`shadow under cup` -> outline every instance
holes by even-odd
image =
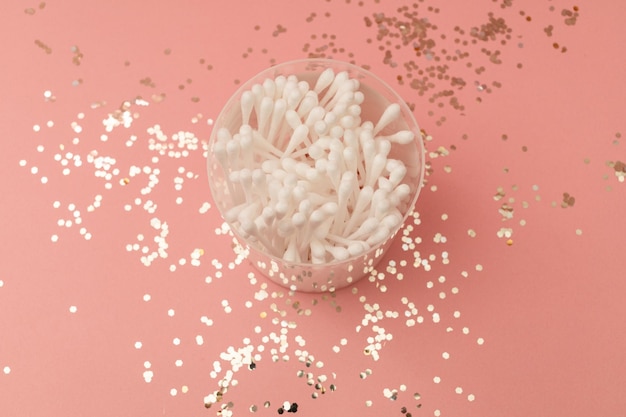
[[[399,95],[377,76],[357,66],[340,61],[324,59],[304,59],[280,64],[264,70],[242,85],[227,102],[214,124],[210,140],[207,164],[211,192],[222,217],[237,204],[229,177],[229,168],[223,166],[215,152],[218,131],[224,127],[234,135],[242,125],[242,112],[241,99],[244,92],[249,91],[256,85],[262,85],[267,78],[273,80],[280,76],[295,75],[299,81],[306,81],[312,90],[321,72],[330,67],[336,74],[346,71],[350,78],[359,80],[359,89],[364,95],[360,117],[362,121],[370,121],[375,125],[387,107],[394,102],[400,105],[401,115],[385,127],[378,135],[390,135],[402,130],[408,130],[414,132],[414,140],[406,144],[392,143],[388,158],[402,161],[407,169],[403,182],[409,186],[410,192],[398,208],[403,220],[392,230],[388,237],[361,254],[342,260],[335,260],[319,264],[308,262],[289,262],[271,253],[255,238],[246,237],[238,221],[227,222],[236,239],[249,249],[248,260],[264,275],[276,283],[295,291],[314,292],[334,291],[355,282],[373,270],[382,257],[400,228],[412,211],[420,191],[424,174],[424,148],[421,132],[411,111]],[[249,123],[254,129],[256,121],[253,110]]]

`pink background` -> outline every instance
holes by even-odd
[[[402,406],[414,416],[616,416],[626,410],[624,211],[625,112],[624,3],[607,1],[579,5],[562,1],[418,1],[186,1],[32,2],[9,0],[0,5],[0,25],[3,42],[0,87],[0,130],[5,146],[0,155],[0,416],[148,416],[275,415],[285,401],[299,403],[298,416],[343,415],[402,415]],[[416,118],[427,135],[429,174],[416,208],[420,221],[410,221],[373,276],[334,294],[293,294],[263,279],[235,251],[208,192],[204,151],[214,117],[239,84],[270,64],[314,55],[363,64],[391,84],[415,109]],[[205,410],[204,402],[232,368],[230,353],[250,346],[257,355],[256,370],[238,369],[222,401]],[[156,124],[176,151],[178,135],[198,139],[185,155],[162,155],[150,145]],[[154,219],[167,224],[167,256],[142,265],[142,250],[157,252],[160,230]],[[112,120],[126,109],[130,123],[107,130],[104,120]],[[431,84],[423,95],[410,82],[419,77]],[[384,340],[373,355],[363,352],[373,341]],[[418,29],[417,43],[401,41]],[[312,386],[297,372],[311,373]],[[158,183],[148,184],[156,168]]]

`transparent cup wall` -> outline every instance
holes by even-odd
[[[242,115],[240,101],[243,92],[251,89],[254,84],[262,84],[266,78],[274,79],[280,75],[296,75],[298,79],[307,81],[312,88],[321,72],[330,67],[336,74],[346,70],[352,78],[358,79],[366,100],[362,105],[361,119],[370,121],[375,124],[389,104],[398,103],[401,108],[401,116],[384,128],[379,134],[388,135],[401,130],[410,130],[416,135],[412,143],[404,144],[393,143],[388,157],[401,160],[408,170],[403,182],[410,186],[409,196],[398,209],[402,213],[404,222],[414,206],[421,188],[424,174],[424,149],[421,133],[412,113],[405,103],[387,84],[371,73],[351,64],[339,61],[320,59],[306,59],[288,62],[266,69],[242,85],[228,101],[215,121],[209,144],[208,161],[209,182],[214,201],[223,216],[235,204],[228,185],[228,175],[222,167],[213,151],[218,130],[224,126],[232,133],[238,132],[242,122]],[[248,260],[264,275],[278,284],[295,291],[316,292],[334,291],[355,282],[369,273],[374,269],[397,233],[400,226],[393,230],[390,237],[372,248],[366,253],[341,261],[335,261],[323,264],[299,263],[290,263],[269,253],[258,243],[244,238],[235,225],[228,224],[239,243],[249,248]]]

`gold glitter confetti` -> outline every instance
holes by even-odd
[[[573,207],[575,203],[575,197],[564,191],[561,206],[563,208]]]
[[[153,88],[157,86],[156,85],[152,80],[151,77],[146,77],[140,80],[140,84]]]
[[[52,48],[40,40],[35,40],[35,45],[36,45],[40,48],[46,52],[46,54],[51,54],[52,52]]]
[[[71,50],[73,54],[72,59],[72,63],[75,65],[79,66],[84,56],[83,54],[78,47],[79,46],[73,46],[72,45]]]

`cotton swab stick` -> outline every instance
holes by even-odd
[[[302,121],[299,115],[295,110],[291,109],[287,109],[284,116],[285,116],[285,120],[290,128],[295,130],[296,128],[302,124]]]
[[[250,116],[252,111],[254,107],[254,103],[255,99],[253,93],[250,91],[246,91],[242,93],[241,101],[242,123],[244,125],[248,125],[250,122]]]
[[[256,118],[258,124],[258,114],[259,116],[261,102],[264,97],[266,97],[264,89],[262,85],[260,84],[256,84],[251,87],[251,92],[254,98],[254,104],[253,108],[254,110],[254,114]]]
[[[369,245],[373,246],[377,245],[382,242],[389,238],[391,234],[391,230],[384,225],[380,225],[374,232],[370,234],[366,241]]]
[[[339,261],[343,261],[349,258],[350,254],[346,248],[342,246],[336,246],[328,244],[325,244],[324,247],[331,255],[333,260]]]
[[[311,110],[318,105],[318,98],[317,94],[313,91],[308,91],[304,96],[297,109],[297,114],[302,118],[306,117]]]
[[[337,195],[338,211],[331,229],[331,233],[336,234],[343,230],[345,219],[347,212],[348,202],[350,199],[356,186],[356,177],[352,171],[345,171],[342,175],[339,186],[337,190]]]
[[[264,95],[271,98],[275,98],[276,90],[276,85],[273,79],[269,78],[266,78],[263,83],[262,85],[264,90]]]
[[[332,99],[339,88],[344,82],[348,80],[349,76],[346,71],[342,71],[337,74],[325,93],[323,98],[320,99],[320,105],[323,107]]]
[[[376,135],[384,129],[388,125],[399,117],[401,113],[401,109],[398,103],[393,103],[388,106],[385,110],[374,128],[374,134]]]
[[[238,170],[240,164],[239,157],[240,149],[239,142],[235,140],[232,140],[226,143],[226,151],[228,158],[228,163],[231,169]]]
[[[377,228],[379,224],[379,220],[373,217],[370,217],[362,223],[356,231],[348,236],[348,239],[352,240],[356,240],[361,239],[368,236]]]
[[[274,107],[274,102],[271,98],[267,97],[263,97],[261,101],[258,116],[258,130],[261,135],[267,138],[267,132],[269,124],[270,117]]]
[[[273,99],[277,99],[283,96],[283,91],[287,82],[287,78],[283,75],[278,75],[274,80],[275,86],[276,86],[275,90],[275,94],[273,98]]]
[[[275,256],[279,256],[279,254],[275,251],[271,242],[261,233],[259,231],[255,223],[249,219],[244,219],[241,223],[241,229],[244,235],[251,236],[258,240],[267,250]]]
[[[299,125],[293,132],[293,133],[286,148],[285,147],[284,155],[288,155],[292,153],[296,148],[304,142],[309,132],[309,128],[305,125]]]
[[[323,244],[320,240],[316,239],[312,239],[310,243],[311,262],[314,264],[322,264],[326,262],[326,250]]]
[[[385,168],[387,160],[383,154],[377,153],[374,157],[371,164],[368,169],[366,175],[365,184],[368,185],[373,186],[377,180],[377,179],[382,173]]]
[[[357,199],[350,217],[346,223],[342,232],[343,236],[352,233],[357,223],[364,220],[365,211],[372,199],[374,192],[373,188],[370,186],[366,186],[359,190]]]
[[[256,153],[261,156],[266,160],[271,160],[281,156],[283,152],[277,148],[271,143],[266,140],[257,130],[252,131],[253,143],[256,148]],[[270,153],[272,155],[266,155]]]
[[[319,95],[325,89],[334,81],[335,76],[334,72],[331,68],[327,68],[319,76],[314,88],[314,92]]]
[[[411,131],[407,130],[403,130],[387,136],[379,136],[376,138],[384,139],[399,144],[403,145],[410,144],[415,138],[415,134]]]
[[[280,128],[284,123],[284,119],[285,113],[287,109],[287,102],[283,99],[277,99],[274,103],[272,112],[270,126],[266,138],[271,143],[276,141],[275,137]]]

